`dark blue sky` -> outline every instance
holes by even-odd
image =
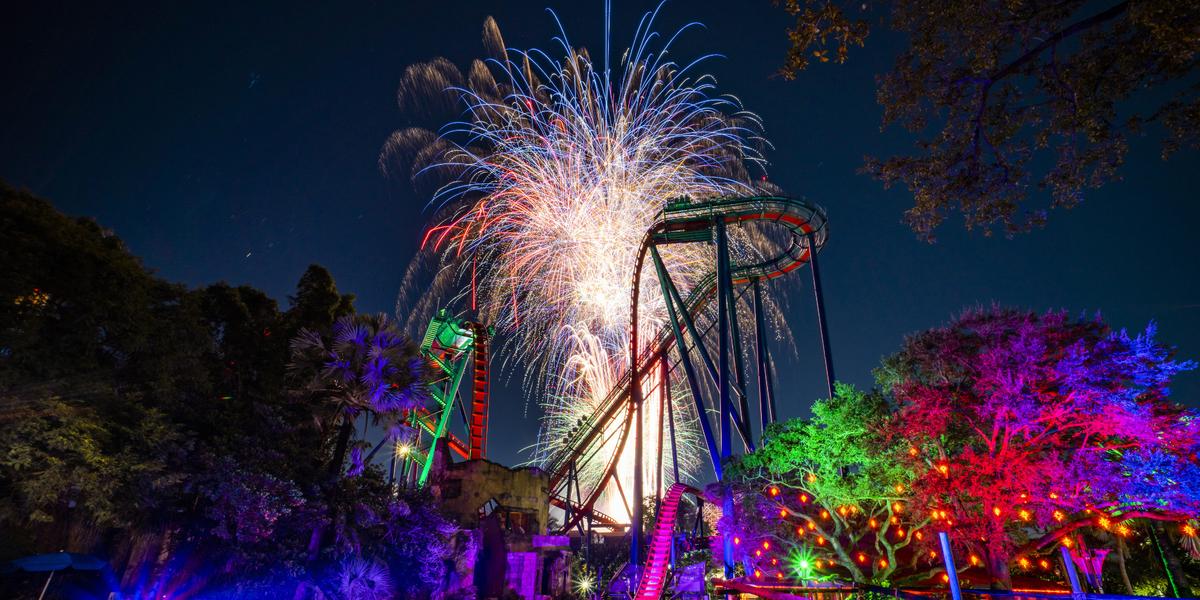
[[[99,3],[21,3],[4,11],[5,33],[0,39],[0,178],[51,199],[66,213],[92,216],[116,231],[147,264],[168,279],[199,285],[221,280],[261,287],[283,302],[308,263],[326,264],[344,290],[357,293],[359,310],[391,312],[405,266],[415,251],[425,204],[403,185],[388,184],[376,170],[377,151],[392,129],[409,124],[394,104],[395,87],[406,64],[442,55],[461,65],[481,54],[480,29],[485,15],[495,15],[510,47],[550,47],[556,25],[543,8],[556,8],[574,44],[602,48],[603,2],[499,2],[369,3],[146,3],[139,7],[112,8]],[[901,131],[881,133],[872,77],[889,66],[899,45],[894,37],[878,31],[846,66],[817,66],[793,82],[771,77],[785,55],[787,16],[768,1],[675,2],[665,9],[657,27],[670,32],[692,19],[707,24],[676,48],[679,60],[706,51],[726,56],[708,64],[725,90],[762,116],[775,150],[769,153],[771,178],[783,188],[827,206],[833,231],[822,261],[835,359],[840,377],[867,387],[878,358],[897,349],[903,334],[942,323],[966,306],[996,302],[1037,309],[1101,310],[1112,325],[1140,329],[1152,318],[1160,323],[1162,340],[1178,346],[1183,357],[1200,358],[1200,285],[1197,281],[1200,152],[1183,152],[1164,164],[1152,137],[1134,141],[1122,181],[1089,194],[1084,205],[1052,215],[1047,228],[1013,240],[968,235],[953,218],[933,246],[919,241],[899,220],[911,199],[904,190],[887,190],[856,171],[865,155],[906,151],[912,140]],[[824,387],[806,274],[790,303],[799,355],[786,356],[781,401],[785,415],[800,415]],[[496,394],[491,448],[496,458],[511,463],[532,439],[537,425],[515,388]],[[653,4],[615,0],[613,47],[624,48],[639,15]],[[1200,375],[1189,373],[1176,386],[1177,399],[1197,405]]]

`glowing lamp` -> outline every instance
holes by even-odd
[[[873,529],[877,527],[878,525],[877,521],[873,518],[870,518],[868,522],[869,527]]]
[[[818,537],[817,542],[818,545],[824,545],[825,543],[825,538],[823,537]]]
[[[1024,521],[1030,521],[1031,515],[1028,510],[1021,509],[1018,514],[1019,518]]]
[[[1039,562],[1039,566],[1043,569],[1049,569],[1050,563],[1045,559],[1041,559]]]
[[[992,512],[994,516],[998,517],[1000,516],[1002,511],[999,507],[993,507]]]
[[[769,494],[773,497],[778,496],[780,492],[779,488],[774,486],[769,489]]]
[[[865,563],[867,559],[866,555],[865,554],[860,552],[857,556],[857,560],[861,563]]]
[[[740,545],[741,542],[740,537],[735,536],[733,542],[736,545]]]
[[[1028,569],[1031,563],[1027,558],[1022,557],[1018,560],[1018,564],[1024,569]]]
[[[883,569],[887,568],[889,563],[886,559],[882,558],[879,561],[879,566],[882,570]]]
[[[761,570],[756,569],[754,572],[755,577],[758,578],[762,578],[763,575]]]
[[[1196,533],[1196,529],[1189,523],[1182,526],[1182,531],[1186,536],[1191,537],[1195,537]]]
[[[948,574],[943,573],[941,578],[944,584],[949,582],[949,578]]]
[[[822,510],[821,515],[822,519],[829,519],[830,517],[830,513],[826,510]]]
[[[973,566],[978,566],[981,562],[980,558],[976,555],[970,555],[969,560],[970,564]]]
[[[781,509],[779,513],[780,518],[786,518],[788,515],[788,511],[785,509]]]
[[[762,544],[763,549],[765,550],[769,550],[770,546],[769,541],[764,541]]]
[[[938,555],[936,551],[931,550],[929,554],[931,559],[936,559]]]
[[[807,503],[809,499],[808,495],[806,494],[800,494],[799,499],[801,503]]]

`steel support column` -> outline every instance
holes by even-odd
[[[830,399],[834,396],[834,387],[835,377],[829,340],[820,274],[819,264],[814,234],[810,232],[806,235],[809,251],[809,261],[811,269],[817,316],[827,380],[827,388]]]
[[[687,349],[682,343],[683,337],[680,322],[670,295],[668,289],[671,285],[664,265],[660,255],[655,247],[651,246],[649,250],[653,260],[666,303],[669,321],[676,340],[676,344],[695,405],[714,471],[718,479],[721,480],[721,465],[719,452],[700,389],[699,380]]]
[[[757,376],[760,416],[763,433],[769,424],[776,421],[776,409],[773,398],[769,391],[770,379],[769,358],[766,340],[766,330],[760,280],[754,278],[752,285],[755,322]]]
[[[731,396],[729,360],[730,348],[729,314],[730,308],[728,299],[732,298],[727,233],[724,221],[718,218],[714,223],[717,259],[718,315],[718,391],[720,402],[720,434],[721,438],[720,457],[722,461],[732,456],[731,418],[732,400]],[[723,558],[725,579],[734,577],[733,546],[730,535],[723,535]],[[733,497],[731,487],[726,484],[723,487],[723,513],[726,518],[733,518]]]

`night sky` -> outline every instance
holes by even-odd
[[[464,67],[482,52],[480,32],[485,15],[495,15],[510,47],[550,49],[556,29],[545,0],[496,2],[368,3],[144,3],[142,7],[113,9],[101,3],[17,3],[3,9],[0,42],[0,178],[50,199],[65,213],[96,217],[163,277],[197,286],[221,280],[263,288],[284,304],[308,263],[328,266],[344,291],[357,293],[359,311],[393,311],[401,278],[429,215],[405,182],[386,182],[375,167],[379,148],[392,130],[410,124],[395,106],[395,89],[405,65],[441,55]],[[912,199],[904,189],[888,191],[857,171],[865,154],[885,156],[909,149],[912,139],[903,131],[880,132],[873,76],[889,67],[900,41],[878,29],[847,66],[818,65],[791,82],[772,76],[785,57],[788,16],[768,1],[676,2],[665,7],[657,29],[669,32],[694,19],[708,26],[686,36],[673,55],[679,60],[710,52],[724,55],[708,64],[724,92],[735,94],[766,122],[771,179],[789,192],[826,205],[831,223],[830,241],[821,259],[838,378],[869,387],[871,369],[910,332],[940,324],[965,307],[995,302],[1040,310],[1101,311],[1113,326],[1139,329],[1156,319],[1162,341],[1178,346],[1181,357],[1200,358],[1200,284],[1197,280],[1200,152],[1182,152],[1164,164],[1153,136],[1134,141],[1121,181],[1094,192],[1075,210],[1053,213],[1047,228],[1012,240],[966,233],[955,218],[941,228],[937,244],[921,243],[899,220]],[[781,408],[786,416],[802,415],[825,388],[806,270],[789,301],[797,352],[783,355]],[[515,377],[493,397],[491,455],[502,462],[517,462],[536,432],[536,410],[527,409]],[[553,4],[574,44],[589,46],[598,57],[603,43],[603,1]],[[624,48],[641,13],[654,4],[615,0],[613,48]],[[1189,404],[1200,405],[1200,373],[1181,376],[1174,397]]]

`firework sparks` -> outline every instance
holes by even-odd
[[[534,460],[557,452],[570,431],[592,417],[629,365],[630,285],[638,246],[666,203],[682,198],[701,199],[751,192],[746,164],[762,163],[752,144],[760,142],[758,119],[731,98],[716,95],[714,79],[696,71],[702,59],[684,66],[664,58],[671,42],[654,51],[653,14],[645,16],[617,74],[593,65],[586,50],[572,48],[563,32],[558,38],[564,58],[554,61],[546,52],[507,50],[492,19],[485,24],[485,44],[492,58],[474,63],[466,77],[444,58],[408,68],[399,92],[400,107],[415,111],[457,106],[465,117],[444,127],[440,135],[416,128],[393,133],[380,160],[386,170],[404,162],[418,186],[433,178],[443,181],[430,202],[440,215],[423,240],[426,259],[433,256],[439,289],[457,292],[509,338],[510,359],[522,366],[545,412]],[[686,293],[712,268],[712,253],[702,244],[663,247],[663,257],[677,286]],[[695,430],[695,407],[683,396],[672,397],[679,433],[681,468],[686,472],[698,467],[703,450]],[[638,324],[643,331],[658,331],[666,318],[665,304],[658,294],[643,294]],[[647,449],[657,447],[658,403],[646,403]],[[599,480],[604,460],[582,464],[579,477],[585,485]],[[652,486],[657,482],[657,453],[650,451],[646,463]],[[632,471],[632,444],[627,444],[618,471]],[[643,289],[658,289],[653,273],[644,275]],[[646,382],[645,394],[657,393],[657,375]],[[753,243],[734,239],[741,252],[753,252]],[[444,302],[447,298],[426,293],[420,302]],[[608,450],[615,453],[617,436],[607,431]],[[624,515],[611,497],[603,509]]]

